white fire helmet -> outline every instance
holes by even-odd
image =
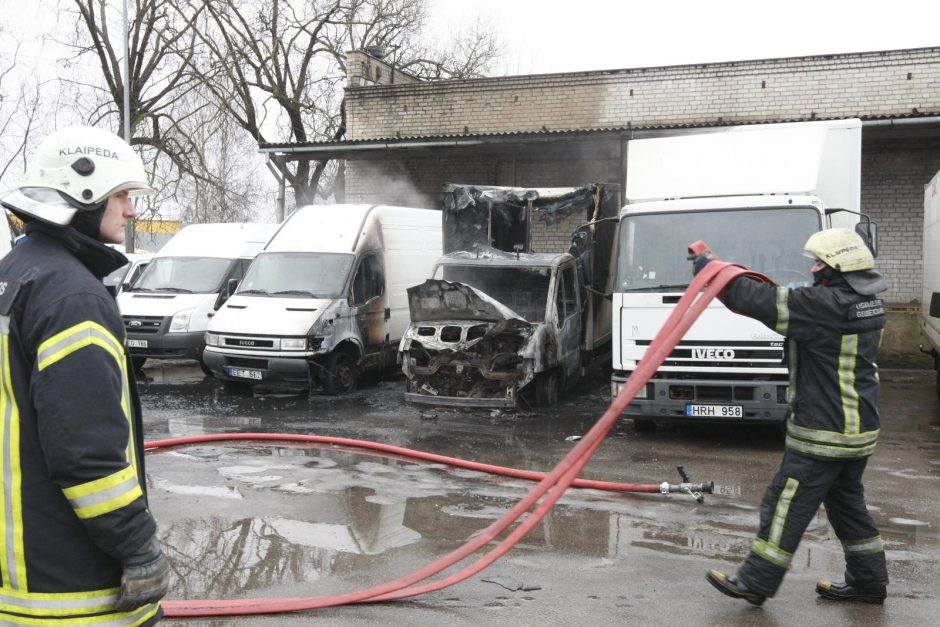
[[[42,141],[29,163],[23,180],[17,189],[1,198],[0,202],[9,209],[28,215],[42,221],[62,226],[69,225],[78,210],[93,211],[103,207],[109,197],[124,190],[134,195],[152,193],[142,160],[124,140],[109,131],[87,126],[75,126],[56,131]]]
[[[874,258],[871,251],[860,236],[852,230],[841,228],[831,228],[814,233],[806,242],[804,249],[807,256],[821,261],[832,268],[843,273],[865,270],[870,270],[874,268]]]

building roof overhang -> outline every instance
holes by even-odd
[[[590,146],[596,156],[618,156],[624,140],[673,135],[685,133],[692,129],[707,129],[733,125],[729,122],[715,121],[696,124],[656,125],[637,127],[631,125],[616,127],[568,129],[552,129],[474,134],[433,135],[298,143],[261,143],[258,150],[277,161],[349,159],[356,160],[419,158],[429,156],[457,156],[513,154],[535,146],[539,147],[539,154],[547,156],[553,152],[564,153],[579,145]],[[940,137],[940,115],[912,115],[903,116],[874,116],[862,117],[864,139],[883,139],[929,137]],[[745,122],[752,124],[809,121],[805,119],[779,119]]]

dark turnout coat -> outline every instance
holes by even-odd
[[[882,301],[875,296],[857,293],[841,275],[837,275],[826,285],[796,288],[775,287],[747,278],[733,280],[721,299],[731,309],[758,320],[787,338],[787,356],[790,376],[789,393],[790,417],[788,422],[786,444],[787,449],[814,457],[830,459],[847,459],[870,456],[874,450],[880,426],[877,407],[879,384],[875,360],[885,322],[885,309]]]
[[[133,376],[125,354],[123,323],[115,303],[100,279],[126,261],[122,255],[71,229],[30,223],[28,238],[0,262],[0,441],[3,472],[0,523],[0,622],[6,624],[80,625],[85,624],[138,625],[157,621],[161,611],[157,603],[119,614],[112,609],[120,588],[122,563],[154,535],[157,527],[146,505],[140,407]]]

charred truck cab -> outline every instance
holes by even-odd
[[[615,225],[596,220],[616,215],[619,196],[600,185],[560,189],[522,189],[447,185],[444,189],[444,255],[437,264],[431,279],[408,290],[412,323],[400,342],[399,357],[407,379],[406,399],[415,403],[475,407],[515,407],[523,391],[533,391],[536,404],[549,405],[556,401],[560,391],[573,384],[586,368],[609,359],[610,338],[609,307],[602,290],[607,283]],[[538,219],[551,226],[572,218],[590,224],[577,228],[568,251],[531,253],[531,222]]]
[[[359,205],[312,205],[299,208],[285,222],[250,267],[238,289],[209,325],[203,362],[214,376],[231,384],[256,385],[291,388],[321,389],[328,394],[341,394],[355,389],[360,372],[395,364],[396,348],[410,321],[405,289],[426,279],[441,253],[441,222],[440,211],[402,207]]]

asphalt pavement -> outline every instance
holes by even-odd
[[[886,545],[892,586],[884,606],[841,604],[817,598],[813,590],[816,580],[842,578],[841,546],[821,511],[810,525],[779,594],[759,608],[720,595],[703,580],[707,568],[731,571],[746,554],[756,528],[760,498],[783,453],[779,429],[764,426],[699,424],[663,425],[654,433],[637,433],[627,417],[620,420],[581,476],[608,481],[642,483],[680,482],[675,466],[682,464],[695,481],[714,481],[717,489],[700,504],[687,495],[629,494],[570,489],[551,512],[513,550],[478,575],[446,589],[407,600],[270,616],[205,619],[165,619],[165,625],[303,625],[317,622],[340,625],[418,624],[423,625],[933,625],[940,614],[940,498],[940,410],[932,371],[882,370],[882,436],[866,473],[867,499]],[[147,457],[149,496],[172,566],[171,599],[317,596],[357,590],[405,575],[459,547],[507,510],[533,485],[528,482],[339,447],[245,443],[189,446]],[[147,440],[211,433],[247,432],[300,433],[362,439],[509,467],[547,472],[591,426],[609,402],[609,386],[603,378],[586,381],[547,411],[525,406],[518,411],[435,409],[404,404],[400,377],[365,381],[360,390],[344,398],[280,393],[233,394],[203,375],[196,364],[149,362],[141,386]]]

